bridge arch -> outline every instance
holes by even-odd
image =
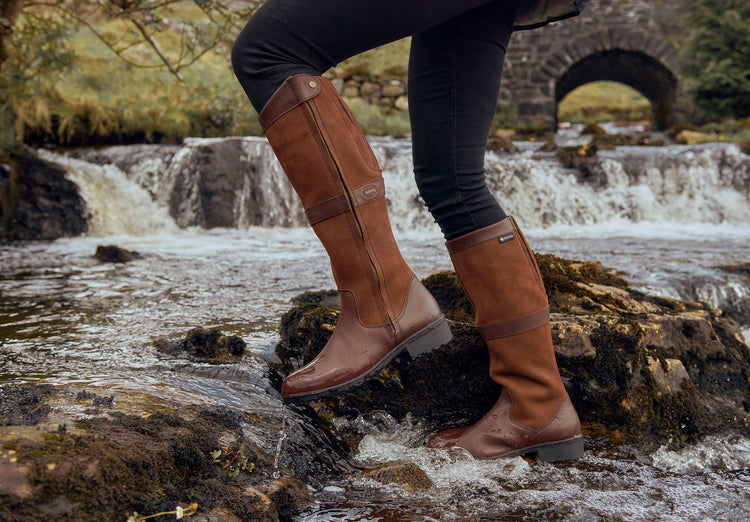
[[[618,82],[634,88],[646,97],[651,102],[651,127],[663,131],[676,123],[674,114],[677,97],[677,77],[658,60],[644,53],[613,49],[590,55],[574,63],[555,82],[555,128],[557,124],[557,106],[566,95],[576,88],[587,83],[603,80]]]
[[[616,81],[631,86],[645,96],[651,103],[653,128],[664,129],[691,118],[690,104],[681,93],[680,78],[675,65],[676,54],[683,33],[679,0],[631,0],[624,2],[617,0],[598,0],[589,5],[582,15],[533,31],[519,31],[514,34],[508,49],[499,102],[516,108],[520,125],[530,128],[555,130],[557,126],[557,107],[563,97],[576,87],[598,80]]]

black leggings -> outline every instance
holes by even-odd
[[[517,8],[518,0],[435,0],[431,1],[387,0],[268,0],[251,19],[236,41],[232,53],[233,70],[258,113],[287,76],[303,73],[319,75],[344,60],[371,48],[412,35],[408,75],[409,110],[412,134],[414,171],[420,194],[448,240],[504,219],[505,214],[487,187],[484,175],[484,154],[488,135],[497,102],[503,63]]]

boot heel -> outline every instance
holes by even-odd
[[[549,444],[539,447],[536,451],[540,459],[546,462],[553,462],[565,460],[574,460],[583,456],[584,451],[583,436],[579,436],[563,441]]]
[[[415,358],[423,354],[431,351],[441,346],[450,342],[453,338],[450,328],[444,317],[443,317],[417,334],[407,341],[407,345],[406,349],[411,357]]]

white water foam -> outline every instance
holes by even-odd
[[[38,154],[42,159],[58,165],[65,169],[68,178],[79,187],[81,196],[86,205],[86,209],[90,216],[88,234],[97,237],[109,236],[117,234],[142,235],[157,233],[175,233],[179,230],[165,207],[153,201],[148,191],[130,180],[122,171],[113,165],[102,166],[39,149]]]
[[[743,486],[750,466],[750,440],[735,436],[711,437],[680,450],[659,449],[651,458],[636,459],[608,451],[587,449],[583,458],[575,462],[552,465],[518,458],[480,461],[423,446],[424,429],[407,419],[397,422],[381,412],[364,419],[340,422],[365,435],[359,445],[356,460],[364,468],[402,461],[413,463],[431,479],[432,487],[414,492],[396,484],[382,484],[364,475],[352,478],[349,490],[368,490],[373,504],[380,498],[386,503],[417,506],[443,506],[440,520],[497,519],[544,519],[548,517],[582,520],[703,520],[708,519],[725,520],[744,519],[748,514],[746,502],[748,495]],[[351,515],[339,520],[369,520]],[[431,520],[426,515],[412,520]]]
[[[515,215],[525,230],[541,230],[561,236],[580,237],[583,230],[603,236],[622,235],[665,237],[695,234],[747,235],[750,221],[750,159],[734,144],[706,144],[691,146],[646,147],[620,147],[610,151],[601,151],[581,169],[564,169],[553,153],[538,152],[538,146],[525,146],[516,154],[486,153],[486,180],[506,212]],[[163,225],[168,206],[180,227],[200,223],[207,204],[222,204],[202,195],[203,162],[207,154],[237,154],[237,158],[222,158],[221,167],[229,169],[225,175],[239,177],[226,186],[237,187],[233,205],[234,226],[293,227],[306,226],[303,209],[265,138],[188,139],[176,153],[172,147],[140,149],[136,169],[147,169],[145,173],[127,171],[130,181],[117,169],[109,165],[102,167],[46,151],[40,151],[44,158],[66,166],[72,179],[79,184],[97,222],[93,228],[101,235],[127,230],[116,222],[128,222],[142,234],[147,222],[135,226],[134,209],[147,208],[155,232]],[[392,225],[397,232],[435,233],[438,229],[423,204],[413,178],[410,141],[389,138],[371,138],[373,149],[383,170]],[[157,203],[151,206],[140,187],[144,187]],[[98,158],[107,158],[107,149],[100,150]],[[162,164],[161,176],[151,170]],[[155,161],[148,163],[149,154],[153,154]]]

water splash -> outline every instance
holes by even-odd
[[[279,460],[281,453],[282,445],[287,436],[285,429],[286,428],[287,410],[286,405],[282,404],[282,417],[279,437],[276,450],[273,467],[273,477],[277,479],[280,477],[279,465]]]
[[[403,520],[431,520],[435,513],[430,511],[430,506],[440,506],[439,520],[533,519],[644,520],[746,519],[748,515],[747,507],[750,458],[750,440],[735,436],[713,437],[679,450],[660,449],[651,456],[638,457],[620,449],[588,447],[583,458],[574,462],[550,464],[518,458],[483,461],[456,457],[448,452],[424,447],[424,427],[407,419],[399,423],[381,412],[370,416],[341,423],[363,435],[355,457],[361,466],[368,467],[403,461],[414,463],[429,476],[433,485],[427,490],[413,492],[396,484],[382,484],[363,475],[351,477],[346,487],[348,504],[352,506],[357,495],[366,496],[369,506],[377,506],[384,512],[395,506],[411,506],[411,517]],[[333,520],[361,521],[374,520],[372,511],[363,513],[339,507]],[[315,514],[329,512],[335,500],[322,495],[322,510]],[[303,520],[324,520],[311,514]]]

